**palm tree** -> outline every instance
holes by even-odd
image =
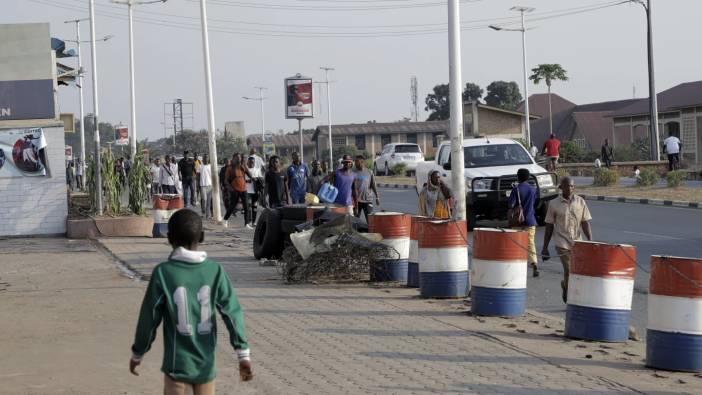
[[[551,87],[552,81],[567,81],[568,79],[566,70],[562,68],[560,64],[539,64],[537,67],[532,69],[532,75],[528,78],[538,85],[542,80],[546,83],[548,90],[549,118],[549,130],[552,135],[553,133],[552,117],[551,96]]]

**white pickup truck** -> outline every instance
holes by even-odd
[[[521,144],[511,139],[478,137],[463,140],[464,153],[466,189],[466,213],[468,220],[468,228],[473,230],[478,220],[503,220],[507,219],[508,199],[513,185],[517,180],[517,170],[524,167],[532,173],[529,182],[537,189],[537,200],[535,206],[535,215],[539,224],[543,225],[547,208],[547,201],[558,196],[557,183],[557,176],[538,165]],[[451,186],[451,171],[450,142],[444,142],[439,145],[434,161],[419,162],[416,169],[416,187],[418,194],[427,182],[429,173],[438,169],[441,178],[447,185]]]

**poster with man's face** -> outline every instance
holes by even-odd
[[[117,127],[114,129],[115,133],[115,145],[128,145],[129,143],[129,137],[128,128],[126,127]]]
[[[286,94],[286,118],[311,118],[314,116],[313,111],[313,97],[312,80],[308,78],[289,78],[285,80]]]
[[[45,149],[47,145],[43,132],[41,128],[29,128],[27,129],[13,129],[0,131],[0,178],[22,177],[29,176],[47,176],[47,162]]]

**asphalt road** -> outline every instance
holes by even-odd
[[[651,255],[669,255],[691,257],[702,257],[702,210],[623,203],[586,201],[593,217],[592,224],[594,240],[601,242],[631,244],[637,248],[637,269],[632,310],[632,323],[643,336],[647,319],[646,314],[646,298],[648,286]],[[528,308],[550,314],[564,317],[565,307],[561,299],[560,281],[563,271],[559,260],[553,258],[540,264],[541,276],[533,279],[529,271],[527,299]],[[417,210],[417,195],[414,189],[391,189],[383,188],[379,191],[381,196],[381,209],[416,214]],[[539,227],[536,236],[537,251],[541,250],[543,238],[543,228]],[[506,226],[506,223],[492,222],[478,224],[481,226]],[[551,255],[555,254],[552,247]]]

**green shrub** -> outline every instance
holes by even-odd
[[[667,186],[670,188],[676,188],[680,186],[685,182],[686,178],[686,173],[683,171],[677,170],[679,171],[671,171],[666,174]]]
[[[640,171],[639,179],[638,177],[635,183],[639,186],[651,186],[656,184],[660,178],[659,174],[657,173],[655,169],[651,168],[645,168]]]
[[[406,173],[407,169],[407,165],[404,163],[399,163],[394,166],[393,166],[391,170],[393,175],[404,176]]]
[[[608,186],[617,185],[619,181],[619,173],[615,170],[604,168],[602,168],[595,171],[594,176],[594,181],[593,185],[598,186]]]

